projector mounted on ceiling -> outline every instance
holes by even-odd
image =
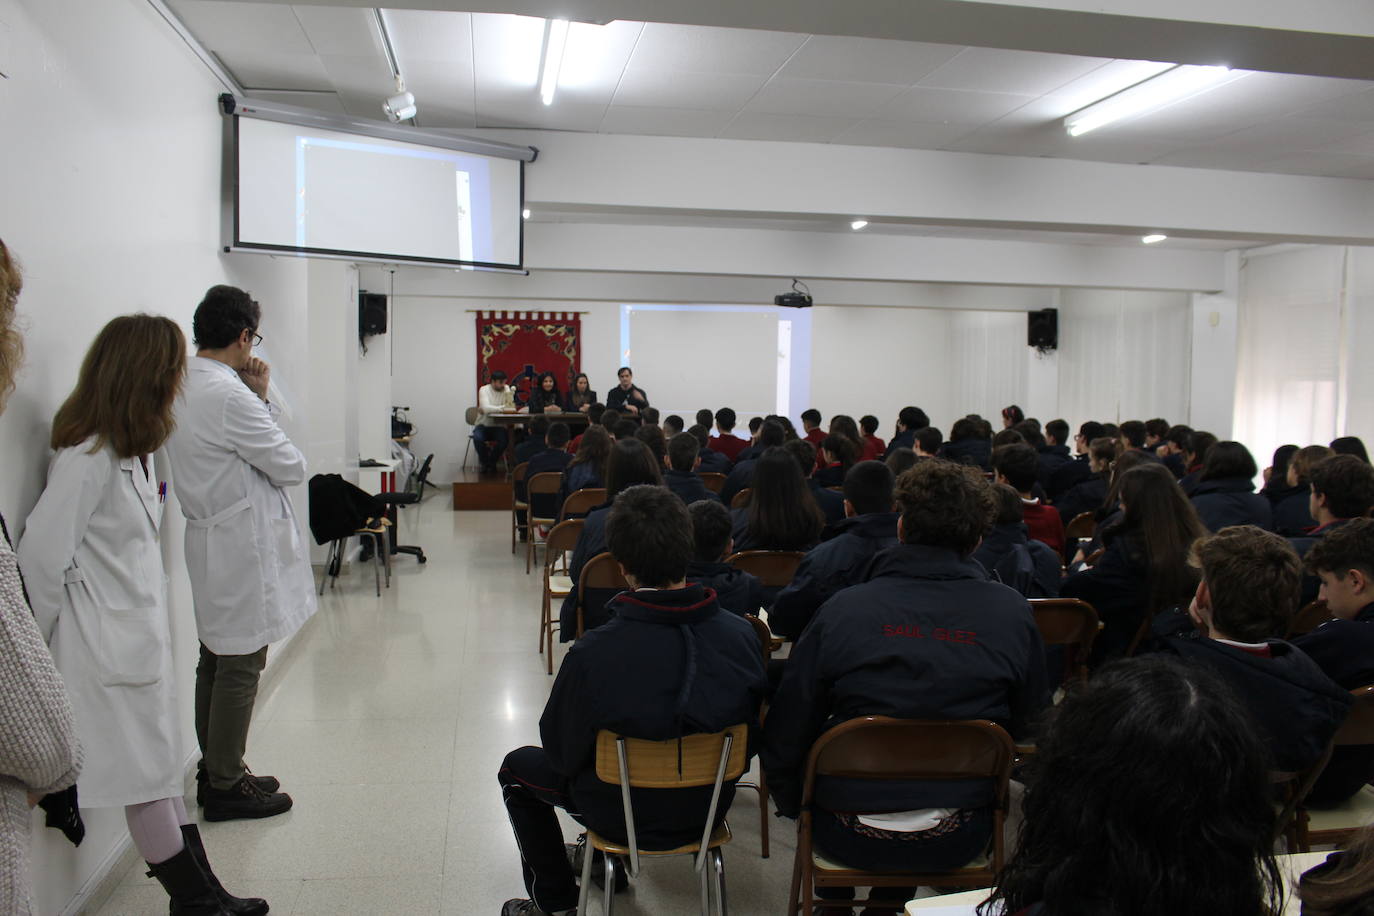
[[[813,300],[805,284],[794,278],[791,291],[774,296],[774,306],[792,308],[810,308],[813,304]]]

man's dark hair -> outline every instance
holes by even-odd
[[[1257,643],[1271,637],[1283,637],[1299,602],[1302,564],[1298,554],[1285,538],[1251,525],[1225,527],[1217,534],[1201,538],[1193,543],[1191,560],[1199,569],[1211,595],[1211,617],[1216,629],[1228,637],[1242,642]]]
[[[695,546],[694,558],[697,562],[712,563],[722,560],[732,535],[732,521],[729,511],[719,501],[703,499],[692,503],[687,507],[691,519]]]
[[[870,460],[857,463],[846,473],[843,482],[843,496],[853,507],[855,515],[892,512],[895,481],[894,473],[881,461]]]
[[[648,445],[656,460],[661,463],[667,452],[667,440],[661,427],[646,424],[637,428],[632,435],[636,438]]]
[[[1045,440],[1038,423],[1028,419],[1016,424],[1011,428],[1021,435],[1023,441],[1034,447],[1039,448],[1045,446]]]
[[[617,371],[617,377],[622,373],[629,372],[633,377],[633,371],[631,367],[627,366],[621,366]]]
[[[533,436],[540,437],[546,437],[550,424],[547,418],[538,415],[530,422],[530,432]]]
[[[751,436],[757,432],[763,423],[763,417],[755,416],[748,421],[748,426]]]
[[[610,432],[614,433],[614,428],[622,420],[622,414],[617,410],[613,408],[604,408],[601,416],[600,423]]]
[[[1004,484],[994,484],[994,490],[997,502],[997,513],[994,520],[996,526],[1020,524],[1024,522],[1024,506],[1021,495],[1011,486]]]
[[[918,430],[930,425],[928,416],[921,408],[913,406],[906,406],[899,411],[898,422],[908,430]]]
[[[735,411],[728,407],[723,407],[716,411],[714,418],[717,425],[723,431],[731,431],[734,429],[737,419]]]
[[[1192,428],[1181,424],[1170,427],[1164,438],[1166,442],[1172,444],[1181,451],[1187,452],[1189,438],[1193,432]]]
[[[590,425],[597,425],[601,424],[604,413],[607,408],[603,403],[595,402],[588,408],[588,417]]]
[[[608,500],[613,500],[623,491],[639,484],[662,485],[661,461],[656,461],[648,446],[632,436],[617,441],[613,444],[606,464],[605,479]]]
[[[1102,423],[1095,421],[1087,421],[1080,425],[1079,434],[1086,442],[1090,442],[1094,439],[1103,437],[1105,434],[1105,428]]]
[[[492,381],[499,380],[505,380],[509,377],[504,370],[496,369],[491,372],[488,379]]]
[[[772,420],[765,420],[760,428],[758,445],[762,447],[779,446],[785,442],[785,428],[779,423]]]
[[[1000,447],[1015,444],[1025,444],[1026,440],[1019,431],[1013,428],[1004,428],[996,432],[992,438],[992,445],[994,450]]]
[[[1135,419],[1122,422],[1119,429],[1121,437],[1125,439],[1132,448],[1144,448],[1146,433],[1146,425],[1142,422]]]
[[[802,412],[801,419],[804,424],[809,424],[813,426],[819,426],[823,417],[820,412],[813,407]]]
[[[872,415],[863,415],[859,421],[859,425],[864,436],[872,436],[876,434],[880,424],[878,418]]]
[[[1110,422],[1106,422],[1102,424],[1103,430],[1103,434],[1115,438],[1120,436],[1120,428],[1117,424]]]
[[[1039,465],[1038,456],[1033,446],[1023,443],[1000,446],[992,451],[992,468],[1002,475],[1010,485],[1022,493],[1029,493],[1037,481]]]
[[[686,506],[670,490],[657,486],[638,485],[627,488],[617,496],[606,521],[607,548],[638,587],[663,588],[683,581],[694,554],[693,524]]]
[[[979,439],[987,439],[991,437],[982,435],[983,430],[979,420],[964,417],[956,420],[951,429],[949,438],[951,442]]]
[[[895,497],[901,516],[902,539],[904,543],[948,548],[963,556],[971,554],[989,528],[996,514],[996,502],[992,488],[979,469],[940,460],[920,461],[897,478]]]
[[[1351,519],[1365,516],[1374,505],[1374,468],[1352,455],[1337,454],[1315,465],[1309,472],[1309,479],[1313,493],[1327,497],[1327,509],[1336,518]]]
[[[699,445],[701,449],[707,448],[709,444],[709,430],[704,426],[700,424],[696,424],[688,429],[688,433],[698,440]]]
[[[569,425],[561,421],[549,424],[545,436],[546,446],[551,449],[565,449],[571,437]]]
[[[1355,436],[1344,436],[1333,439],[1329,446],[1336,454],[1343,454],[1352,455],[1359,458],[1368,464],[1370,460],[1367,450],[1362,440]]]
[[[668,440],[667,447],[667,454],[670,466],[673,470],[683,472],[691,472],[695,465],[701,448],[696,437],[688,433],[678,433]]]
[[[1070,429],[1068,422],[1062,419],[1054,419],[1045,424],[1044,431],[1045,438],[1050,444],[1059,445],[1065,445]]]
[[[665,434],[672,436],[685,431],[684,420],[680,415],[673,414],[664,418],[662,424]]]
[[[915,439],[921,450],[929,455],[935,455],[943,443],[943,438],[940,430],[932,426],[926,426],[916,432]]]
[[[1147,437],[1152,437],[1158,440],[1164,440],[1167,436],[1170,426],[1166,419],[1159,418],[1156,418],[1145,421],[1145,428]]]
[[[1255,477],[1258,472],[1256,463],[1250,452],[1243,444],[1233,441],[1221,441],[1211,447],[1204,462],[1200,479],[1205,481],[1236,478],[1249,480]]]
[[[256,332],[261,319],[260,305],[244,290],[229,285],[217,285],[210,288],[196,308],[193,319],[193,340],[198,349],[215,350],[230,346],[237,340],[244,330]]]
[[[612,431],[614,436],[618,440],[628,438],[633,438],[640,428],[640,424],[635,423],[633,420],[626,418],[617,421]]]
[[[654,426],[659,425],[660,412],[657,408],[651,407],[647,407],[642,410],[640,415],[644,424]]]
[[[809,478],[814,470],[816,462],[816,451],[814,446],[805,439],[793,439],[787,441],[780,446],[796,461],[800,468],[803,478]]]
[[[1374,580],[1374,519],[1356,518],[1332,529],[1322,537],[1317,539],[1305,556],[1306,569],[1314,575],[1324,572],[1330,573],[1343,580],[1350,570],[1358,569],[1369,579]]]
[[[895,478],[900,476],[903,472],[916,464],[921,459],[912,448],[898,447],[887,456],[885,463],[892,472]]]
[[[1193,431],[1188,438],[1188,443],[1185,450],[1187,454],[1192,456],[1194,463],[1205,464],[1207,454],[1218,441],[1214,434],[1204,431]]]
[[[703,408],[697,411],[695,417],[696,424],[704,426],[709,429],[713,423],[714,417],[713,413],[708,409]]]

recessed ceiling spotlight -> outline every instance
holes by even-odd
[[[1164,234],[1150,234],[1142,237],[1141,240],[1143,244],[1155,244],[1165,240],[1169,237]]]
[[[522,218],[527,221],[531,215],[531,211],[528,207],[522,210]]]
[[[851,229],[855,231],[861,230],[868,225],[868,221],[863,219],[858,219],[850,222]]]

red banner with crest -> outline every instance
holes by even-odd
[[[546,371],[554,373],[560,393],[566,394],[580,368],[580,314],[559,312],[478,312],[476,317],[477,387],[488,384],[492,370],[504,370],[516,391],[517,405],[525,403],[538,375]]]

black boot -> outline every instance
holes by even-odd
[[[212,870],[197,826],[193,824],[181,825],[181,829],[187,849],[191,851],[223,909],[236,916],[262,916],[270,911],[266,900],[259,898],[238,898],[228,893]]]
[[[197,765],[196,783],[197,787],[196,796],[197,805],[203,807],[205,802],[205,791],[209,783],[208,775],[203,758]],[[256,776],[245,766],[245,775],[254,782],[265,793],[276,793],[280,788],[280,782],[273,776]]]
[[[170,859],[156,865],[149,863],[148,875],[157,879],[171,898],[169,909],[170,916],[234,916],[223,908],[200,867],[191,849],[188,845]]]

